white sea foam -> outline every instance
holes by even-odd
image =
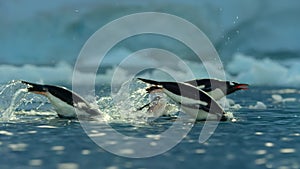
[[[242,54],[236,54],[231,62],[227,65],[226,69],[229,74],[234,75],[232,78],[238,81],[255,85],[261,85],[278,86],[282,85],[283,86],[298,86],[300,83],[300,70],[298,65],[299,61],[294,62],[287,65],[278,61],[274,61],[268,58],[260,59],[256,59],[251,56],[247,56]]]
[[[290,63],[288,66],[269,59],[254,59],[253,57],[240,54],[236,54],[233,59],[225,68],[227,79],[249,84],[252,85],[286,86],[300,86],[300,70],[298,67],[297,63]],[[72,84],[73,67],[65,62],[61,62],[53,66],[46,66],[26,65],[22,66],[0,65],[0,83],[6,83],[12,80],[23,80],[35,82],[42,82],[48,84]],[[177,79],[182,81],[199,78],[209,77],[203,64],[187,60],[182,60],[187,66],[178,65],[178,63],[170,63],[168,66],[164,67],[165,73],[160,70],[154,70],[150,72],[146,72],[142,77],[160,80],[173,80],[171,75],[176,75]],[[80,80],[75,82],[80,82],[84,84],[86,80],[96,77],[96,85],[105,84],[110,84],[113,76],[115,75],[114,79],[114,83],[119,85],[128,80],[128,76],[135,72],[137,67],[133,65],[148,67],[148,62],[138,62],[131,63],[133,67],[128,67],[124,68],[113,65],[104,72],[96,74],[92,72],[80,72]],[[192,76],[187,69],[191,69],[193,73]],[[114,64],[111,59],[108,64]],[[116,76],[115,72],[118,68],[118,73]]]
[[[249,108],[252,109],[256,109],[263,110],[267,109],[267,107],[263,102],[259,101],[257,101],[256,105],[252,106],[254,105],[250,105]]]
[[[272,98],[274,102],[274,103],[287,102],[294,102],[298,99],[294,98],[284,98],[280,95],[278,94],[274,94],[273,93]]]
[[[223,97],[223,98],[217,101],[225,110],[233,109],[237,110],[241,108],[241,105],[235,103],[235,101],[231,99]]]
[[[51,83],[56,82],[65,82],[69,83],[71,80],[72,76],[72,72],[73,70],[71,66],[67,64],[62,62],[52,67],[48,66],[22,65],[24,66],[3,65],[0,66],[0,83],[6,83],[12,80],[23,80],[30,81]]]

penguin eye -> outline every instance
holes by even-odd
[[[230,82],[229,85],[231,86],[235,86],[239,83],[234,82]]]

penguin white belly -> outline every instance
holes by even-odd
[[[210,92],[207,92],[207,94],[208,94],[213,98],[216,100],[219,100],[225,96],[225,95],[221,89],[216,89]]]
[[[218,120],[218,116],[216,114],[208,113],[203,110],[199,109],[199,110],[183,106],[181,106],[181,108],[183,112],[188,114],[189,115],[193,118],[194,118],[198,121],[202,121],[209,120],[213,121]]]
[[[197,100],[193,99],[184,97],[180,95],[177,95],[165,89],[163,89],[164,93],[174,100],[175,101],[182,104],[189,104],[187,105],[195,104],[199,104],[205,106],[206,106],[209,104],[203,101],[199,100]],[[200,99],[200,94],[199,97]]]
[[[46,95],[50,102],[53,106],[58,114],[65,117],[69,117],[72,118],[77,117],[75,108],[72,106],[61,100],[54,96],[50,93],[47,93]]]

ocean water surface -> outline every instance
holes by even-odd
[[[300,133],[299,129],[300,119],[299,112],[300,88],[268,87],[258,87],[252,86],[249,90],[237,92],[229,97],[235,102],[226,110],[233,113],[236,121],[221,122],[210,138],[204,143],[198,143],[199,135],[205,122],[196,122],[192,129],[184,139],[172,149],[154,157],[146,158],[127,158],[110,153],[99,146],[88,137],[78,120],[59,119],[46,99],[41,96],[20,92],[19,96],[15,96],[17,89],[21,86],[9,87],[4,89],[2,85],[1,97],[14,102],[13,108],[10,103],[1,103],[0,142],[0,152],[3,156],[0,160],[1,168],[110,168],[217,168],[274,168],[278,169],[293,168],[299,168],[300,148],[298,143],[300,139]],[[107,113],[114,112],[114,119],[108,122],[114,129],[123,134],[143,138],[154,133],[160,133],[167,129],[175,121],[168,118],[160,118],[150,122],[142,119],[138,122],[134,121],[138,119],[137,114],[131,116],[126,119],[120,118],[124,112],[119,112],[119,117],[117,111],[112,109],[103,111]],[[100,107],[111,107],[111,102],[101,98],[98,103]],[[9,118],[3,117],[7,110],[7,106],[12,111]],[[108,91],[102,91],[101,94],[106,95]],[[109,130],[104,127],[101,131]],[[146,103],[145,99],[140,102]]]

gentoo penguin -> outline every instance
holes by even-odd
[[[219,100],[226,95],[228,95],[236,91],[241,90],[247,90],[249,85],[247,84],[240,84],[236,82],[228,81],[223,81],[215,79],[197,79],[193,80],[184,82],[192,85],[206,92],[213,98],[216,100]]]
[[[30,92],[43,95],[47,97],[55,109],[57,113],[60,118],[75,119],[79,116],[84,116],[88,117],[100,115],[101,114],[99,110],[94,108],[88,103],[82,97],[75,93],[69,90],[64,87],[49,85],[42,85],[28,82],[24,81],[21,81],[22,83],[27,85],[27,89],[29,93]],[[76,109],[77,109],[78,116],[77,116],[75,108]]]
[[[203,90],[199,89],[194,86],[187,83],[169,82],[162,82],[151,80],[141,78],[137,78],[146,83],[154,85],[146,90],[155,90],[160,89],[170,98],[178,104],[179,104],[184,112],[189,114],[198,120],[217,120],[226,121],[227,119],[226,115],[224,111],[218,103],[210,96],[205,92]]]

